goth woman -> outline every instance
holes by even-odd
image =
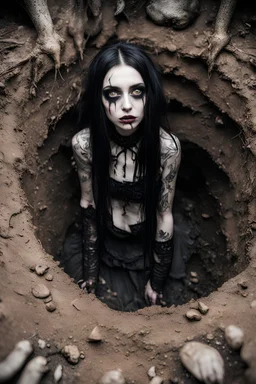
[[[159,74],[150,57],[139,47],[122,41],[103,48],[94,58],[89,66],[86,83],[80,100],[81,118],[85,128],[78,132],[71,140],[81,186],[82,238],[83,249],[81,259],[77,264],[76,280],[80,280],[80,287],[89,293],[94,293],[112,308],[125,311],[133,311],[148,305],[165,303],[165,284],[170,272],[173,253],[173,219],[172,208],[175,190],[175,185],[181,156],[180,141],[167,129],[166,104]]]

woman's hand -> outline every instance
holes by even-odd
[[[145,298],[146,302],[151,304],[152,305],[156,305],[157,298],[162,299],[163,297],[163,295],[158,293],[152,289],[151,284],[149,279],[145,287]]]
[[[95,281],[88,279],[90,280],[85,281],[84,280],[80,286],[80,288],[84,290],[85,292],[90,293],[95,293],[96,283]]]

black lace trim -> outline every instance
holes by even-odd
[[[82,213],[83,235],[83,257],[84,279],[86,281],[90,280],[95,284],[90,288],[95,288],[98,276],[99,268],[98,240],[97,234],[96,223],[96,210],[91,205],[86,208],[82,208]]]
[[[168,275],[172,260],[173,252],[173,239],[163,242],[155,241],[154,251],[160,262],[154,261],[151,278],[151,285],[153,290],[159,293],[162,293],[165,281]]]
[[[113,199],[127,201],[131,201],[137,203],[142,203],[144,198],[144,180],[143,178],[138,180],[139,181],[131,182],[120,182],[110,177],[109,182],[109,191],[110,195]]]
[[[121,147],[126,148],[130,148],[135,147],[140,140],[142,135],[142,128],[140,127],[136,128],[138,129],[130,135],[128,136],[124,136],[119,133],[112,124],[108,127],[108,131],[110,139],[116,144]]]

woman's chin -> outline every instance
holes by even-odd
[[[140,124],[123,124],[122,126],[116,125],[115,126],[116,129],[118,133],[121,133],[119,134],[126,136],[124,135],[129,135],[136,131],[139,125]]]

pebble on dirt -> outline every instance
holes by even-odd
[[[39,264],[35,266],[35,271],[38,276],[42,276],[49,270],[49,266],[48,266],[44,264]]]
[[[227,343],[232,349],[236,350],[240,349],[244,341],[244,331],[240,328],[234,325],[230,325],[225,328],[225,338]]]
[[[180,352],[180,357],[183,364],[190,373],[196,378],[200,381],[202,381],[207,384],[214,383],[222,384],[224,379],[224,362],[222,357],[218,351],[209,345],[198,342],[187,342],[182,348]]]
[[[51,274],[47,273],[47,276],[46,274],[45,278],[47,281],[52,281],[53,280],[53,276]]]
[[[113,370],[106,372],[98,382],[98,384],[126,384],[126,381],[122,373],[118,370]]]
[[[48,297],[50,294],[50,290],[43,284],[38,284],[32,288],[32,293],[34,296],[34,297],[42,299]]]
[[[54,382],[57,383],[61,380],[63,371],[63,368],[61,364],[59,364],[54,371],[54,375],[53,373],[54,378]]]
[[[185,316],[187,316],[185,317],[191,321],[200,321],[202,318],[201,314],[198,311],[194,309],[191,309],[187,311]]]
[[[41,339],[38,339],[38,345],[40,349],[44,349],[46,346],[46,341]]]
[[[198,301],[198,310],[199,310],[201,314],[205,314],[209,311],[209,307],[201,301]]]
[[[156,376],[156,373],[155,366],[151,366],[153,367],[150,367],[147,373],[150,379],[151,377],[151,379]]]
[[[46,303],[46,305],[45,305],[48,312],[54,312],[56,309],[56,304],[52,301],[48,302],[50,303]]]
[[[88,341],[91,342],[98,342],[102,341],[102,338],[99,327],[97,325],[91,332],[88,338]]]
[[[73,345],[67,345],[62,349],[62,353],[69,363],[73,364],[77,364],[79,361],[80,357],[80,353],[77,346]]]

